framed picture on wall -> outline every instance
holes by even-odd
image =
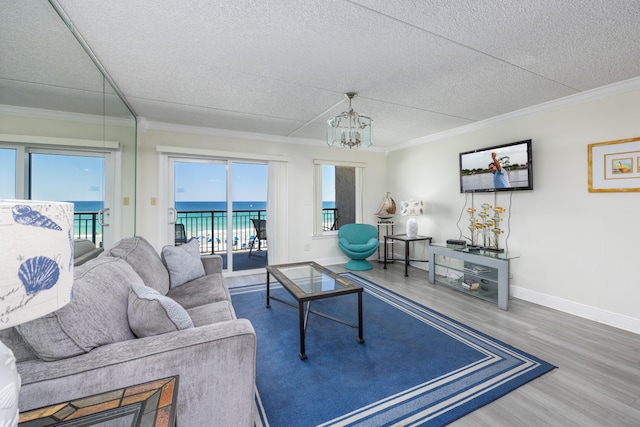
[[[640,192],[640,137],[636,138],[588,144],[588,192]]]

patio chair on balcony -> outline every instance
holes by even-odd
[[[250,251],[248,256],[250,257],[252,253],[253,248],[257,240],[258,244],[258,251],[261,251],[261,242],[267,239],[266,228],[266,220],[251,219],[255,228],[256,232],[253,239],[250,244]]]
[[[175,244],[176,246],[181,245],[187,243],[186,233],[185,229],[184,224],[175,223]]]

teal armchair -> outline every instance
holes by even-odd
[[[377,250],[379,243],[377,236],[377,229],[373,226],[369,224],[346,224],[341,226],[338,232],[338,244],[341,250],[351,259],[344,267],[349,270],[362,271],[373,269],[371,265],[366,259],[370,256]]]

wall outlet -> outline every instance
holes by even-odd
[[[150,203],[152,206],[156,206],[157,204],[157,198],[155,197],[151,197],[150,199]]]
[[[304,251],[310,251],[310,244],[305,244],[304,247]]]

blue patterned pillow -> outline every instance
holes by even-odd
[[[175,301],[168,297],[162,295],[157,291],[149,287],[135,283],[131,285],[128,303],[128,314],[129,326],[136,336],[140,338],[186,329],[193,328],[194,325],[187,311]]]

